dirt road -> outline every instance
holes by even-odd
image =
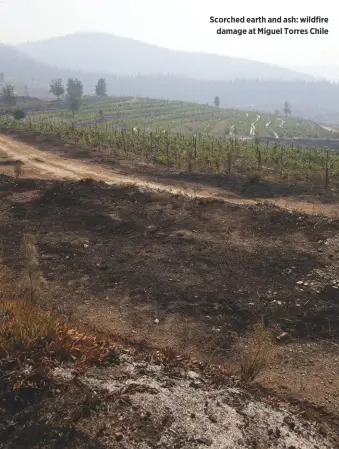
[[[91,178],[98,181],[100,180],[110,185],[115,184],[122,184],[126,185],[131,184],[144,188],[176,194],[185,195],[189,197],[208,198],[220,199],[235,204],[255,204],[262,203],[263,199],[246,199],[239,197],[234,193],[223,189],[204,186],[197,183],[191,183],[183,185],[178,182],[175,186],[143,179],[136,176],[132,176],[114,168],[86,162],[76,159],[66,158],[57,152],[43,151],[31,145],[25,144],[5,135],[0,135],[0,150],[11,158],[22,161],[26,167],[33,167],[37,174],[47,174],[53,178],[58,179],[69,179],[78,180],[86,178]],[[320,204],[315,201],[308,202],[302,201],[295,197],[264,199],[280,207],[305,213],[338,217],[338,206],[334,204]]]
[[[174,194],[184,194],[188,196],[204,198],[214,197],[213,198],[225,199],[225,193],[218,189],[206,188],[197,191],[198,185],[194,188],[190,189],[152,182],[145,181],[139,178],[120,173],[112,168],[108,168],[69,158],[65,158],[60,155],[53,153],[41,151],[33,146],[21,143],[7,136],[0,135],[0,150],[13,159],[20,160],[27,166],[32,166],[42,173],[47,173],[58,179],[71,179],[78,180],[86,178],[91,178],[98,181],[103,181],[110,185],[115,184],[131,184],[149,189],[167,192]],[[255,204],[257,201],[231,198],[233,194],[230,192],[227,200],[239,204]]]

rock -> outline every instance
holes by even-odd
[[[201,438],[197,438],[196,441],[198,443],[203,444],[207,446],[211,446],[213,443],[213,441],[211,439],[203,437],[199,437]]]
[[[149,233],[157,231],[158,227],[153,225],[148,225],[150,226],[146,226],[148,227],[146,228],[148,232],[151,232]]]
[[[187,373],[187,377],[193,380],[199,379],[200,381],[200,375],[194,371],[188,371]]]
[[[286,332],[281,333],[279,336],[276,337],[277,340],[282,342],[290,340],[290,335]]]
[[[159,320],[157,317],[154,321],[155,324],[159,324]]]
[[[201,380],[199,379],[195,379],[197,380],[192,380],[189,385],[191,387],[195,389],[199,389],[203,387],[203,384]]]
[[[118,432],[114,434],[114,436],[117,442],[118,440],[118,442],[121,441],[123,438],[123,434],[120,432]]]
[[[208,417],[211,422],[213,423],[217,423],[218,421],[215,415],[209,415]]]

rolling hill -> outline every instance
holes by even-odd
[[[5,45],[0,43],[0,72],[4,72],[7,79],[24,79],[28,81],[40,76],[47,77],[49,78],[54,72],[53,68],[34,60],[23,52],[11,46]]]
[[[245,74],[250,72],[244,69],[243,78],[221,79],[201,79],[185,76],[150,74],[151,75],[140,74],[136,76],[118,76],[108,72],[100,71],[98,67],[92,72],[61,68],[44,63],[27,54],[23,51],[0,43],[0,72],[5,72],[5,81],[14,84],[19,95],[25,95],[24,85],[28,85],[29,95],[41,98],[49,98],[49,84],[52,78],[62,77],[65,84],[68,78],[73,77],[80,78],[83,83],[85,94],[93,94],[95,85],[99,77],[105,77],[108,85],[108,94],[112,96],[123,96],[144,97],[202,103],[212,103],[216,94],[220,97],[221,107],[234,108],[248,110],[272,112],[283,107],[285,100],[291,101],[293,115],[329,124],[339,123],[339,85],[325,81],[313,80],[309,81],[305,80],[262,79],[256,78],[246,79]],[[54,56],[53,51],[50,55],[52,63]],[[57,65],[57,53],[53,62]]]
[[[204,79],[214,79],[251,78],[291,80],[297,79],[312,80],[312,76],[288,69],[273,65],[250,60],[202,53],[181,52],[163,48],[133,40],[108,34],[94,33],[77,33],[45,40],[21,44],[18,48],[31,57],[42,62],[60,67],[93,72],[99,71],[121,75],[154,74],[169,74]]]

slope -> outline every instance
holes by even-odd
[[[38,62],[23,52],[11,46],[0,43],[0,72],[4,72],[6,79],[18,79],[23,78],[32,82],[36,79],[49,79],[53,74],[53,68],[45,64]]]
[[[205,79],[230,79],[240,77],[291,80],[295,79],[312,80],[312,76],[269,64],[244,59],[200,53],[180,52],[151,45],[134,40],[108,34],[94,33],[78,33],[41,41],[22,44],[18,47],[32,57],[48,64],[54,64],[60,67],[89,71],[99,71],[124,75],[136,75],[140,73],[148,74],[153,73],[172,74]]]
[[[253,78],[259,73],[266,73],[269,79],[270,74],[257,68],[266,66],[250,61],[248,62],[257,66],[248,66],[242,62],[243,66],[237,64],[237,73],[224,61],[233,60],[211,55],[205,55],[207,59],[204,64],[208,69],[194,71],[193,76],[203,71],[208,77],[209,70],[217,65],[210,65],[209,60],[223,62],[222,71],[214,71],[221,75],[225,69],[230,77],[239,73],[241,77],[250,72],[252,79],[223,79],[215,80],[190,78],[186,76],[158,75],[119,76],[99,71],[99,65],[95,66],[96,72],[89,72],[57,68],[57,52],[53,50],[49,56],[52,66],[41,62],[15,48],[0,43],[0,72],[5,72],[5,80],[15,84],[19,95],[24,95],[24,85],[27,85],[31,96],[42,97],[49,97],[49,83],[52,78],[62,77],[65,81],[70,77],[79,77],[84,85],[84,93],[93,94],[98,78],[104,76],[108,82],[108,94],[118,96],[124,95],[137,97],[166,98],[172,100],[190,101],[210,104],[216,94],[220,96],[222,106],[261,110],[270,112],[282,106],[286,100],[292,101],[293,114],[330,124],[338,122],[339,85],[326,82],[298,80],[283,81],[284,75],[278,70],[281,80],[277,79],[266,80]],[[107,60],[113,61],[116,69],[118,59],[114,59],[114,52],[108,49],[105,56]],[[135,61],[138,71],[142,71],[143,61]],[[170,59],[173,69],[177,67],[174,59]],[[76,59],[77,53],[73,47],[72,58]],[[130,64],[127,57],[124,57],[124,64]],[[177,53],[168,50],[169,54],[173,56]],[[199,56],[192,54],[193,59]],[[86,59],[90,59],[86,51]],[[107,54],[113,56],[107,59]],[[68,51],[64,49],[66,55]]]

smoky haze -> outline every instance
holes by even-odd
[[[306,0],[297,2],[290,0],[282,2],[271,2],[267,0],[234,2],[231,6],[220,0],[205,2],[193,0],[145,0],[141,2],[137,0],[101,0],[94,2],[90,0],[60,0],[56,2],[48,0],[1,0],[0,7],[1,24],[0,33],[0,42],[14,44],[79,32],[102,32],[130,38],[176,50],[212,53],[234,57],[245,58],[290,67],[296,64],[301,67],[338,67],[339,41],[339,17],[335,12],[336,4],[331,0],[327,0],[312,5]],[[209,17],[244,16],[251,17],[262,16],[266,17],[319,15],[329,18],[328,27],[330,31],[329,35],[315,36],[217,36],[215,33],[217,26],[209,23]],[[248,29],[253,25],[247,24]]]
[[[272,112],[280,109],[286,100],[292,101],[294,114],[328,123],[339,123],[339,61],[339,16],[335,14],[334,3],[327,0],[316,6],[303,0],[298,2],[287,0],[283,4],[261,0],[255,3],[244,1],[229,5],[220,0],[207,2],[188,0],[143,0],[99,0],[95,2],[87,0],[61,0],[57,2],[37,0],[1,0],[0,5],[0,72],[5,73],[6,81],[11,83],[22,96],[28,87],[31,95],[43,98],[50,97],[49,87],[50,79],[76,77],[83,82],[85,94],[93,94],[95,84],[100,77],[106,77],[108,95],[159,98],[205,103],[210,103],[216,95],[220,96],[220,106],[259,110]],[[248,17],[257,18],[321,16],[330,20],[325,24],[291,24],[292,29],[317,27],[329,29],[329,34],[311,35],[216,35],[218,27],[238,29],[258,27],[279,28],[287,25],[266,23],[224,24],[211,23],[210,17]]]

